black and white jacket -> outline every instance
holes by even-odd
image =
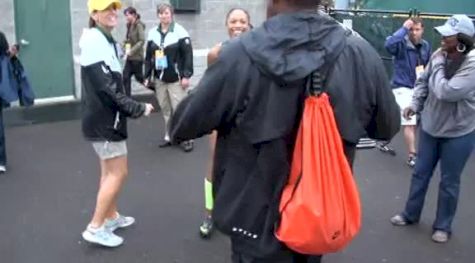
[[[121,141],[127,139],[127,130],[126,117],[131,117],[136,118],[142,116],[145,110],[145,105],[135,101],[125,95],[121,74],[122,70],[117,54],[117,48],[116,43],[111,36],[109,36],[97,28],[92,28],[84,31],[79,43],[81,50],[80,62],[81,68],[82,92],[82,129],[85,139],[92,141]]]
[[[148,34],[146,49],[145,66],[145,78],[150,80],[152,76],[166,83],[171,83],[179,81],[182,78],[190,78],[193,74],[193,51],[190,37],[187,31],[180,24],[173,22],[170,26],[167,33],[162,33],[159,25],[151,29]],[[167,58],[168,64],[168,68],[162,71],[155,69],[155,51],[161,49],[162,49]]]

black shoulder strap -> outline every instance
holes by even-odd
[[[330,62],[323,65],[319,68],[314,71],[307,77],[306,84],[306,92],[307,96],[318,96],[325,92],[329,75],[333,69],[335,64],[338,60],[343,51],[342,51]],[[353,31],[349,29],[345,29],[345,38],[348,38],[353,35]]]
[[[306,92],[307,96],[317,96],[317,97],[326,91],[326,84],[330,70],[333,66],[334,63],[329,63],[328,65],[324,65],[318,69],[314,71],[307,77],[306,84]]]

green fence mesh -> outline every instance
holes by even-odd
[[[381,13],[373,12],[369,13],[363,12],[342,12],[338,13],[332,12],[331,16],[341,22],[345,20],[351,20],[353,29],[359,33],[363,37],[376,49],[381,56],[385,64],[389,77],[392,77],[392,59],[390,54],[385,50],[384,45],[386,38],[391,35],[403,25],[404,21],[409,18],[408,11],[407,14],[397,13]],[[448,17],[447,16],[437,15],[425,16],[424,14],[420,14],[424,22],[425,30],[423,38],[427,40],[432,45],[432,49],[435,50],[440,46],[440,36],[434,31],[434,27],[444,24]]]

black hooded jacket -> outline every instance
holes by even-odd
[[[102,32],[99,28],[95,27],[84,31],[79,43],[81,50],[80,62],[81,66],[82,96],[81,100],[82,104],[82,129],[84,137],[90,141],[121,141],[127,139],[127,117],[137,118],[143,116],[146,107],[144,103],[137,102],[125,95],[121,74],[122,70],[117,54],[115,41],[109,36]]]
[[[311,11],[279,15],[268,20],[262,26],[231,41],[222,49],[216,62],[208,68],[196,89],[178,107],[171,121],[171,135],[175,142],[200,137],[214,130],[218,131],[214,168],[215,204],[213,215],[217,228],[231,236],[234,250],[259,258],[270,257],[285,249],[273,235],[279,218],[278,208],[281,194],[288,177],[296,132],[300,121],[305,97],[305,78],[316,69],[328,67],[327,89],[342,138],[347,143],[355,145],[361,137],[367,135],[372,138],[390,140],[399,130],[400,114],[381,60],[376,52],[365,40],[351,34],[330,17],[318,15]]]

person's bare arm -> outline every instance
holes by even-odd
[[[215,46],[208,52],[207,59],[207,65],[209,66],[214,63],[217,59],[221,48],[221,44],[219,44]]]

